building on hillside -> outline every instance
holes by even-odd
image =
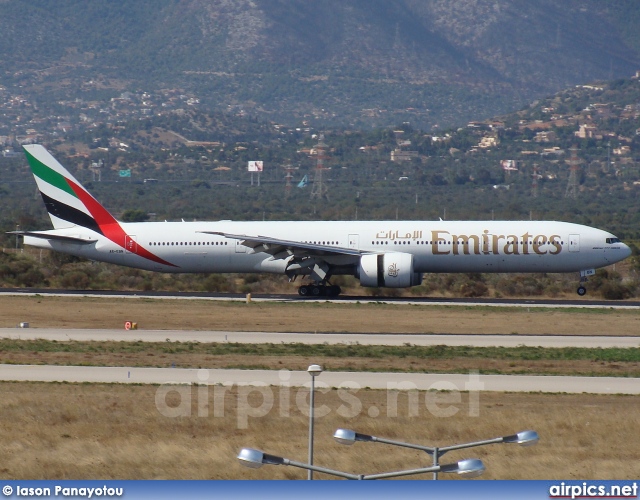
[[[553,131],[539,131],[541,132],[537,132],[533,140],[536,142],[552,142],[557,140],[557,134]]]
[[[496,146],[498,143],[498,141],[496,137],[489,136],[491,137],[483,137],[478,145],[478,147],[483,148],[488,148]]]
[[[391,162],[403,162],[410,161],[415,158],[419,157],[419,153],[416,151],[405,151],[397,148],[391,151],[390,158]]]
[[[541,154],[541,156],[558,155],[564,155],[564,150],[559,147],[555,146],[550,148],[545,148]]]
[[[630,147],[626,145],[615,148],[612,151],[614,155],[628,155],[632,152],[631,151]]]
[[[598,134],[598,131],[596,126],[588,124],[580,124],[578,131],[574,132],[575,136],[582,139],[595,138],[602,138],[602,136]]]
[[[40,134],[35,134],[31,135],[24,135],[16,136],[16,142],[17,142],[21,145],[29,144],[33,144],[39,142],[40,136],[41,138]]]

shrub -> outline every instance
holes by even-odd
[[[461,285],[459,292],[464,297],[481,297],[487,295],[488,291],[488,287],[484,283],[480,281],[467,281]]]
[[[39,285],[47,285],[46,280],[43,274],[40,270],[34,268],[30,268],[30,269],[22,273],[17,277],[16,281],[22,286],[29,287],[33,287]]]
[[[75,270],[66,273],[62,275],[59,279],[60,286],[64,288],[79,289],[87,289],[91,281],[89,277],[85,272],[79,270]]]
[[[610,300],[623,300],[632,297],[633,295],[632,291],[626,286],[619,282],[613,281],[606,281],[600,288],[600,292],[605,299]]]
[[[229,282],[225,276],[217,274],[211,274],[207,276],[202,284],[203,289],[208,292],[216,292],[231,291],[230,289],[231,287]]]

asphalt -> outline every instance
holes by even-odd
[[[319,298],[302,297],[292,294],[252,294],[252,301],[303,302],[369,303],[370,302],[396,304],[431,305],[446,305],[516,307],[594,308],[609,308],[640,309],[640,301],[611,301],[586,297],[571,299],[554,299],[462,298],[422,297],[378,297],[355,295],[351,296],[345,295],[330,299],[325,297]],[[219,300],[242,301],[246,300],[246,294],[206,292],[124,291],[102,290],[79,290],[24,288],[1,288],[0,295],[38,295],[71,296],[115,297],[132,298],[149,298]]]
[[[347,388],[356,389],[365,388],[387,390],[439,390],[467,392],[531,392],[554,393],[624,394],[640,395],[640,378],[599,377],[541,376],[457,374],[426,374],[370,372],[332,372],[326,371],[317,376],[315,382],[316,388]],[[306,371],[268,370],[151,368],[102,367],[28,365],[0,365],[0,381],[27,381],[83,383],[156,384],[160,385],[187,384],[260,387],[270,386],[299,387],[310,384],[310,376]]]
[[[640,337],[634,336],[615,337],[611,336],[583,336],[479,335],[399,334],[312,333],[256,332],[175,330],[135,330],[40,328],[0,328],[0,338],[29,340],[40,339],[55,341],[108,341],[179,342],[221,342],[255,344],[266,343],[339,344],[380,345],[400,346],[405,345],[433,346],[437,345],[487,347],[516,347],[521,346],[559,348],[567,347],[586,348],[640,348]]]

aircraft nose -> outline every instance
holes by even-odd
[[[622,244],[622,248],[624,255],[623,259],[628,257],[632,254],[632,250],[631,249],[628,245],[624,244]]]

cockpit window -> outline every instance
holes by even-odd
[[[621,243],[621,240],[618,238],[612,237],[614,238],[606,238],[606,243],[609,244]]]

